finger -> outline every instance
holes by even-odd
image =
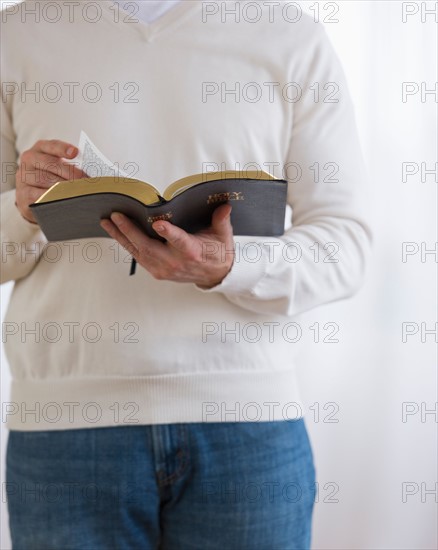
[[[20,204],[21,208],[27,208],[31,204],[35,203],[47,190],[31,186],[28,186],[20,192],[17,191],[16,200]]]
[[[231,223],[230,217],[232,208],[230,204],[224,204],[215,209],[212,216],[212,223],[211,225],[214,232],[219,238],[223,242],[228,242],[233,235],[233,229]]]
[[[17,190],[20,186],[31,187],[38,189],[42,189],[44,193],[45,192],[56,183],[63,180],[59,175],[49,172],[36,169],[32,171],[20,169],[16,175],[16,182]]]
[[[57,176],[58,180],[61,179],[68,180],[86,177],[86,174],[81,169],[74,165],[63,161],[57,157],[39,152],[33,151],[23,155],[21,165],[23,171],[32,173],[36,170],[48,172]]]
[[[79,151],[77,147],[67,142],[62,141],[53,139],[54,140],[41,140],[36,143],[33,148],[34,150],[51,155],[56,157],[72,159],[77,155]]]
[[[151,226],[158,234],[166,239],[169,244],[178,250],[184,253],[189,251],[193,247],[193,243],[191,235],[190,235],[182,229],[168,222],[158,221]]]
[[[35,187],[33,186],[28,186],[25,191],[28,199],[28,204],[32,204],[32,203],[37,201],[47,190],[46,188]]]
[[[35,174],[34,182],[27,183],[28,185],[35,186],[39,188],[43,188],[46,190],[51,187],[62,179],[56,174],[50,172],[37,170]]]
[[[31,186],[27,186],[21,190],[17,189],[16,199],[15,203],[21,214],[24,217],[30,221],[35,222],[32,210],[28,207],[37,201],[40,197],[40,196],[46,192],[46,189],[42,189],[35,187]]]
[[[111,220],[105,219],[100,220],[100,226],[114,239],[118,241],[121,246],[127,250],[130,254],[134,256],[138,253],[138,249],[117,227]]]
[[[143,253],[147,255],[152,255],[156,256],[162,252],[163,243],[151,238],[144,233],[144,231],[135,224],[126,216],[118,212],[113,212],[111,215],[111,220],[116,226],[119,231]]]
[[[34,164],[37,169],[56,175],[60,179],[69,180],[83,178],[87,176],[86,173],[73,163],[66,162],[54,156],[43,153],[36,153],[34,159]]]

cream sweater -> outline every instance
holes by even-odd
[[[353,109],[343,72],[322,26],[309,17],[268,2],[259,3],[259,10],[234,2],[235,14],[225,12],[231,4],[190,1],[181,2],[151,24],[130,22],[108,2],[73,5],[28,1],[2,15],[2,252],[1,281],[16,281],[3,327],[3,340],[12,374],[11,402],[3,407],[3,419],[11,429],[39,430],[137,424],[209,421],[279,420],[301,416],[303,412],[294,372],[302,334],[296,315],[326,303],[353,295],[361,285],[370,249],[368,186],[356,130]],[[130,257],[115,241],[105,238],[48,244],[38,227],[24,220],[15,206],[14,169],[22,153],[40,139],[59,139],[76,144],[82,128],[102,151],[132,176],[151,182],[160,190],[185,175],[213,169],[263,169],[289,180],[287,229],[281,238],[235,236],[236,259],[228,276],[218,286],[205,291],[194,285],[155,280],[139,266],[135,276],[128,277]]]

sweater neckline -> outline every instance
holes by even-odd
[[[102,2],[103,6],[103,11],[108,19],[115,25],[119,27],[122,25],[141,35],[146,42],[153,42],[158,35],[176,27],[183,23],[187,16],[193,12],[197,8],[198,0],[183,0],[174,6],[157,19],[149,23],[122,9],[123,3],[119,9],[114,9],[112,2]]]

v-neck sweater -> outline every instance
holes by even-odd
[[[342,340],[342,327],[302,322],[299,314],[352,295],[361,287],[370,253],[369,186],[357,134],[354,111],[343,70],[322,25],[282,4],[233,2],[234,14],[228,3],[182,1],[152,23],[131,22],[108,2],[82,2],[76,7],[60,1],[57,18],[54,2],[25,2],[3,16],[2,33],[2,264],[2,282],[15,281],[3,328],[3,340],[12,375],[11,401],[2,418],[11,429],[30,430],[65,429],[120,425],[212,421],[261,421],[291,419],[305,415],[295,374],[302,345],[323,345]],[[194,284],[157,280],[139,266],[135,276],[128,277],[130,255],[110,238],[48,243],[38,226],[24,220],[15,206],[15,167],[24,152],[41,139],[60,139],[74,144],[83,129],[103,152],[133,177],[150,182],[161,191],[173,181],[191,174],[213,170],[261,169],[288,180],[288,206],[283,237],[234,236],[235,260],[223,282],[207,290]]]

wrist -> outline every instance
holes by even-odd
[[[212,288],[222,283],[226,276],[230,273],[232,266],[234,262],[234,257],[233,260],[226,268],[220,277],[207,284],[196,284],[199,288],[207,290]]]

